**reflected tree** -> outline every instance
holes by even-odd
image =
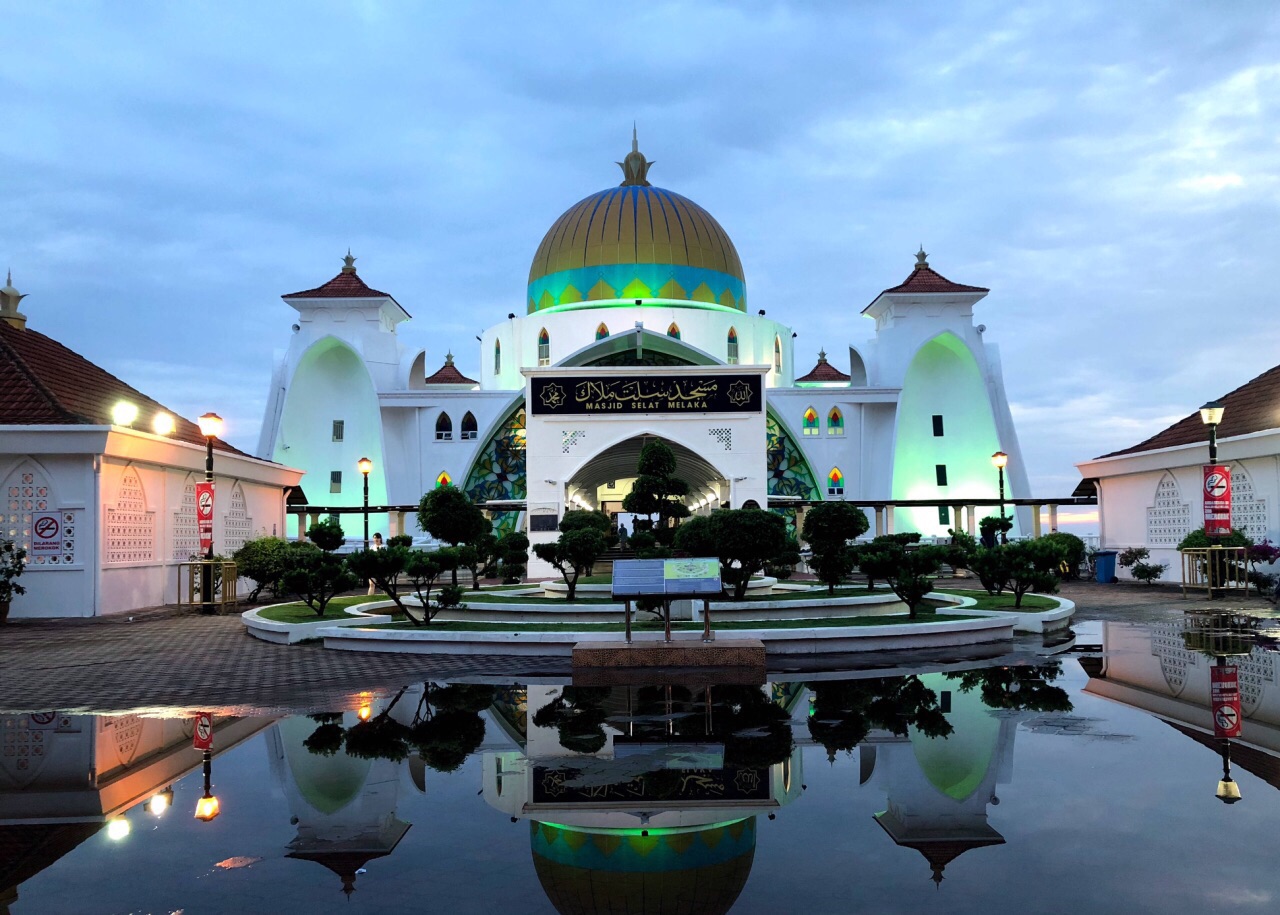
[[[946,738],[954,730],[940,709],[938,695],[916,676],[820,682],[810,685],[815,697],[808,725],[811,736],[828,750],[829,758],[834,759],[835,752],[852,750],[873,729],[881,729],[905,737],[912,726],[930,738]]]
[[[1062,673],[1061,662],[1054,660],[1040,665],[988,668],[947,675],[948,679],[957,683],[959,691],[967,693],[978,688],[983,703],[992,709],[1036,711],[1041,712],[1070,712],[1074,708],[1066,689],[1051,685]]]

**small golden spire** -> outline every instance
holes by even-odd
[[[446,359],[445,363],[446,367],[453,366],[454,362],[454,358],[452,352],[450,351],[446,354]]]
[[[636,125],[633,121],[633,136],[632,149],[622,161],[617,163],[622,169],[624,173],[624,180],[620,186],[651,186],[647,179],[647,173],[650,167],[655,163],[647,160],[639,150]]]
[[[14,327],[25,328],[27,317],[18,311],[18,306],[21,300],[27,297],[12,286],[11,270],[7,273],[6,284],[0,291],[0,319]]]
[[[827,364],[827,355],[824,350],[820,350],[819,355],[818,353],[819,364]]]
[[[341,271],[342,274],[356,274],[356,269],[354,265],[356,258],[352,256],[350,248],[343,259],[344,265]]]
[[[923,248],[922,243],[916,255],[917,262],[914,269],[928,268],[929,266],[927,259],[927,255]]]

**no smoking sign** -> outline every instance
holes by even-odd
[[[1204,484],[1206,494],[1211,497],[1217,499],[1223,497],[1228,492],[1229,486],[1228,478],[1224,475],[1220,473],[1215,472],[1206,475]]]

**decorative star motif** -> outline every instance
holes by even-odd
[[[739,791],[748,792],[755,790],[758,786],[760,781],[758,773],[754,770],[746,769],[740,769],[735,777],[735,782]]]
[[[557,384],[553,383],[544,387],[541,394],[542,403],[549,408],[555,409],[564,403],[565,395],[563,388]]]
[[[729,388],[726,395],[729,401],[737,406],[741,406],[749,402],[752,398],[752,391],[749,385],[741,380],[737,380]]]

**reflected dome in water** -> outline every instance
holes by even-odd
[[[531,822],[531,847],[536,873],[550,902],[561,915],[607,912],[617,915],[683,915],[720,915],[729,911],[738,898],[750,874],[756,846],[755,816],[735,821],[685,829],[653,829],[646,837],[639,829],[617,830],[586,830],[547,823]]]

